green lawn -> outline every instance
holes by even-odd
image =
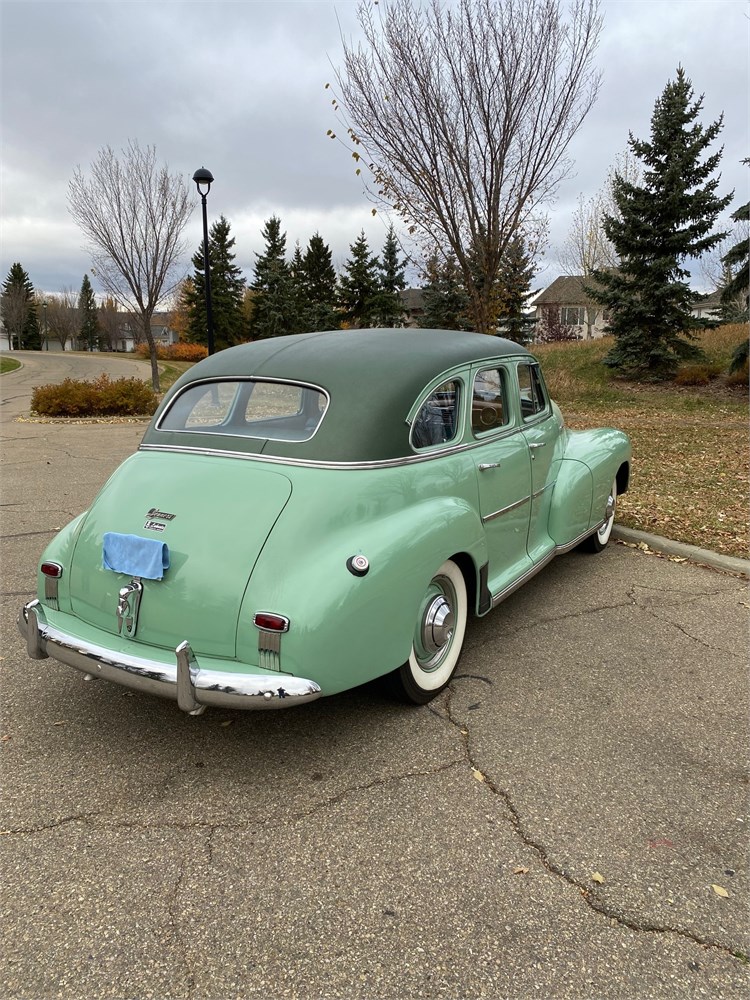
[[[542,362],[549,388],[572,429],[607,425],[620,428],[630,435],[634,450],[630,491],[621,500],[618,510],[618,523],[735,556],[748,558],[749,460],[747,386],[727,387],[724,377],[733,348],[747,336],[747,327],[735,326],[706,332],[700,340],[710,367],[719,373],[706,386],[638,385],[615,379],[601,361],[610,344],[608,340],[539,346],[533,349]]]
[[[21,367],[21,363],[16,359],[5,357],[0,357],[0,374],[1,374],[15,370]]]

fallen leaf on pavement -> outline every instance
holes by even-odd
[[[716,884],[712,884],[712,888],[716,894],[723,898],[728,898],[730,894],[726,889],[721,886]]]
[[[598,871],[591,874],[591,880],[598,884],[604,884],[605,878]]]
[[[477,781],[482,782],[486,781],[485,775],[479,770],[475,768],[472,768],[472,772],[474,777]]]
[[[516,875],[523,874],[527,874],[529,871],[528,867],[518,866],[513,870],[513,874]]]

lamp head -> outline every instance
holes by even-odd
[[[208,194],[212,181],[213,183],[214,178],[210,171],[204,167],[202,167],[195,171],[192,179],[196,183],[199,194],[203,197]],[[200,187],[205,184],[205,193]]]

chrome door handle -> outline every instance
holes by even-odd
[[[483,463],[479,464],[478,468],[480,472],[495,468],[499,468],[501,464],[499,461],[494,463]]]
[[[535,443],[531,443],[527,446],[532,450],[535,450],[546,446],[546,442],[537,442]]]

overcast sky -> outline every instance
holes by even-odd
[[[0,0],[2,169],[1,281],[14,261],[20,261],[37,289],[48,293],[78,287],[90,265],[80,235],[67,213],[67,186],[77,164],[85,170],[104,144],[120,150],[130,138],[156,146],[158,158],[189,180],[197,167],[206,165],[216,177],[208,199],[210,221],[224,213],[236,238],[237,262],[250,280],[264,220],[274,213],[281,217],[290,249],[298,239],[303,248],[316,229],[332,247],[337,268],[343,266],[350,244],[364,228],[373,249],[380,250],[388,220],[372,213],[348,151],[325,134],[337,125],[325,85],[341,61],[340,31],[356,36],[355,2],[311,0],[292,2],[162,2]],[[704,124],[725,113],[721,193],[736,189],[731,211],[747,200],[750,171],[739,162],[748,155],[748,47],[750,10],[745,0],[603,0],[604,28],[595,60],[604,74],[599,99],[570,148],[576,166],[550,208],[550,246],[534,285],[544,287],[560,272],[556,251],[567,233],[579,193],[590,196],[600,188],[616,155],[626,147],[628,131],[647,139],[654,101],[681,63],[697,92],[705,94]],[[203,233],[197,206],[188,230],[189,253],[196,249]],[[694,286],[704,284],[696,271]]]

